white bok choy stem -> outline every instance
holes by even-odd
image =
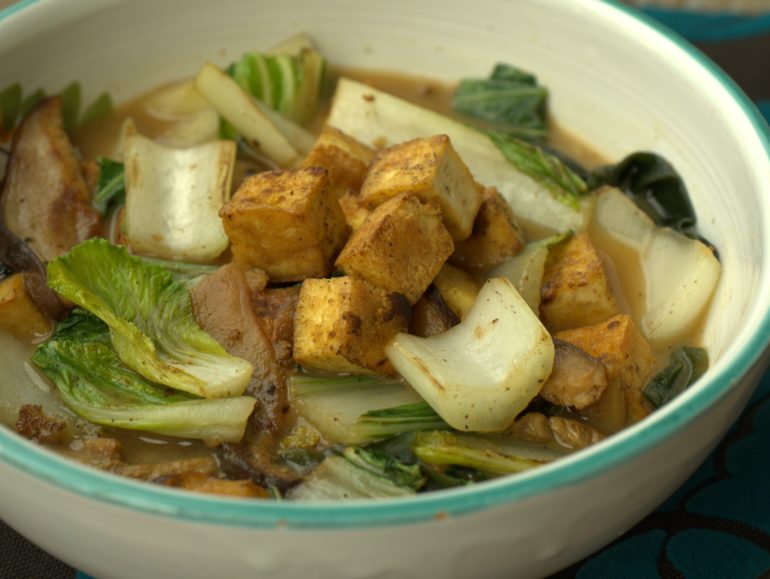
[[[313,142],[312,137],[308,137],[306,131],[288,119],[283,118],[263,105],[241,88],[236,81],[214,64],[206,63],[199,71],[195,80],[195,87],[211,104],[228,123],[253,146],[261,151],[270,159],[282,167],[291,167]]]
[[[229,199],[236,148],[233,141],[218,140],[180,149],[163,146],[137,133],[135,127],[129,126],[124,132],[122,147],[125,170],[126,203],[123,231],[127,243],[134,252],[166,259],[178,259],[200,263],[211,262],[227,248],[229,242],[218,212]]]
[[[644,279],[644,307],[638,321],[643,332],[650,342],[661,345],[669,344],[690,332],[698,322],[710,301],[721,274],[721,265],[711,249],[699,240],[687,237],[667,227],[659,227],[625,195],[618,189],[606,188],[598,195],[592,228],[595,233],[634,251],[638,257]]]
[[[506,429],[537,394],[553,368],[554,346],[550,336],[537,317],[507,278],[492,278],[484,284],[468,314],[460,324],[441,334],[426,339],[400,332],[386,350],[388,357],[400,374],[451,427],[462,431],[496,432]]]

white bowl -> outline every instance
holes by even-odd
[[[120,102],[166,80],[192,75],[205,59],[226,63],[246,49],[265,47],[301,29],[310,32],[329,59],[336,64],[400,70],[451,79],[487,74],[494,62],[507,61],[535,71],[550,90],[553,116],[613,160],[635,150],[655,150],[670,159],[684,177],[698,213],[701,233],[718,246],[725,270],[704,332],[714,364],[702,381],[649,418],[598,445],[537,470],[475,486],[405,499],[337,504],[298,504],[213,498],[140,483],[85,468],[50,453],[0,427],[0,517],[58,558],[98,577],[460,577],[541,576],[567,566],[610,542],[655,508],[693,472],[742,409],[767,364],[770,335],[770,153],[765,123],[739,89],[719,70],[693,48],[622,5],[605,1],[519,0],[434,1],[284,0],[280,2],[177,0],[159,2],[66,0],[29,1],[0,13],[0,87],[18,80],[26,87],[56,90],[77,78],[85,89],[84,100],[106,89]]]

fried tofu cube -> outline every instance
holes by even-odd
[[[480,287],[473,277],[465,271],[446,262],[442,267],[436,276],[433,282],[445,302],[455,315],[462,320],[470,309],[477,297]]]
[[[263,269],[273,281],[297,281],[312,277],[322,277],[330,274],[334,257],[346,238],[347,230],[344,214],[329,188],[328,174],[325,168],[314,167],[295,170],[269,171],[257,174],[244,180],[232,199],[220,211],[225,230],[230,240],[234,261],[245,267],[257,267]]]
[[[348,189],[338,200],[340,206],[345,216],[346,221],[351,230],[357,229],[366,219],[370,213],[369,207],[362,203],[358,192],[352,189]]]
[[[433,203],[423,203],[412,195],[400,194],[377,207],[352,234],[337,259],[336,266],[348,275],[365,279],[371,283],[387,290],[403,294],[411,305],[415,303],[425,291],[453,250],[452,238],[442,223],[440,210]]]
[[[551,249],[546,262],[541,288],[540,314],[546,328],[553,332],[595,324],[606,320],[620,311],[604,268],[603,263],[588,235],[580,234],[571,237]]]
[[[20,340],[30,341],[41,339],[51,332],[53,325],[52,321],[39,308],[32,299],[26,289],[23,274],[16,273],[0,281],[0,328],[4,329]]]
[[[506,260],[518,254],[524,247],[525,243],[523,230],[519,226],[509,205],[494,186],[484,189],[483,201],[475,218],[471,235],[466,239],[455,243],[455,250],[449,260],[454,264],[473,271],[486,272]]]
[[[650,377],[655,365],[655,358],[649,343],[638,330],[629,316],[625,314],[619,314],[598,324],[556,333],[554,337],[572,344],[601,361],[605,366],[608,385],[604,392],[597,402],[584,410],[591,419],[591,413],[598,414],[604,427],[597,425],[606,435],[623,427],[626,423],[639,421],[651,412],[652,408],[643,395],[643,389]],[[623,406],[624,417],[619,418],[614,417],[610,409]]]
[[[328,171],[330,187],[334,195],[338,199],[349,190],[359,191],[364,180],[369,165],[375,153],[373,149],[336,128],[329,125],[325,125],[315,144],[302,163],[302,167],[323,167]]]
[[[372,208],[401,193],[412,193],[425,202],[436,200],[441,208],[445,225],[455,241],[466,239],[471,234],[473,223],[482,201],[482,188],[474,179],[470,171],[452,146],[449,137],[444,135],[415,139],[380,150],[373,159],[360,192],[362,200]]]
[[[385,354],[385,348],[396,334],[407,329],[412,307],[401,294],[383,289],[361,279],[345,276],[326,279],[308,279],[303,282],[295,314],[294,335],[294,359],[296,363],[309,370],[337,373],[359,373],[392,375],[394,371]]]

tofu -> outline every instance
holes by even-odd
[[[608,385],[604,392],[597,402],[585,408],[584,412],[595,425],[606,434],[614,432],[627,424],[640,420],[649,414],[652,408],[643,395],[642,390],[650,378],[655,365],[655,358],[649,343],[638,330],[629,316],[625,314],[619,314],[598,324],[556,333],[555,338],[571,343],[601,361],[606,369]],[[615,416],[621,413],[620,406],[625,416]],[[597,418],[599,423],[591,418]]]
[[[473,223],[482,201],[482,187],[476,182],[468,168],[451,145],[450,138],[444,134],[431,137],[415,139],[380,150],[372,161],[360,192],[361,198],[369,207],[375,207],[402,193],[412,193],[426,203],[435,199],[441,209],[445,226],[456,242],[468,238],[472,231]]]
[[[603,263],[588,235],[583,233],[571,237],[550,250],[546,263],[541,288],[540,316],[547,329],[553,332],[600,323],[619,312],[618,305],[604,268]]]
[[[296,363],[308,370],[335,373],[356,373],[392,375],[395,371],[385,355],[385,348],[397,333],[406,331],[411,313],[411,306],[401,294],[380,288],[362,279],[345,276],[326,279],[307,279],[302,284],[295,314],[293,355]]]
[[[53,327],[53,322],[39,308],[31,298],[26,289],[23,274],[15,273],[0,281],[0,328],[10,333],[19,340],[28,341],[38,341],[48,335]]]
[[[334,258],[346,239],[347,227],[344,215],[329,186],[328,170],[318,167],[297,170],[267,171],[245,179],[231,200],[220,211],[225,230],[229,238],[234,261],[246,268],[256,267],[265,271],[273,282],[299,281],[311,277],[321,277],[330,275]]]
[[[448,263],[445,263],[436,276],[433,282],[446,304],[457,317],[462,320],[470,309],[475,301],[480,288],[478,284],[471,275],[463,270]]]
[[[402,293],[412,305],[421,297],[453,250],[452,238],[442,223],[440,210],[432,203],[424,203],[414,196],[401,193],[377,207],[352,234],[337,259],[335,266],[348,275],[361,278],[388,291]]]
[[[473,224],[472,234],[467,238],[456,243],[454,252],[450,258],[450,262],[460,267],[477,272],[485,272],[516,255],[524,248],[525,242],[524,233],[517,222],[511,208],[494,186],[484,189],[483,200]]]
[[[340,206],[344,214],[347,224],[351,230],[357,229],[366,219],[370,213],[369,207],[362,203],[358,192],[349,188],[338,200]]]
[[[366,175],[368,167],[375,154],[374,149],[358,141],[340,130],[329,125],[325,125],[320,134],[315,144],[302,163],[302,167],[322,167],[327,170],[329,178],[329,186],[337,200],[349,190],[359,191]]]

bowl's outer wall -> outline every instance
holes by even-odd
[[[506,61],[532,69],[551,90],[551,109],[556,120],[587,139],[613,160],[637,149],[653,149],[667,156],[683,174],[698,210],[702,233],[719,247],[725,269],[705,335],[715,361],[708,378],[652,417],[600,445],[538,472],[414,501],[389,502],[353,507],[240,504],[175,494],[65,466],[28,445],[25,451],[0,428],[2,516],[42,546],[73,564],[101,576],[162,576],[170,562],[190,577],[203,576],[226,558],[233,571],[280,568],[295,573],[316,567],[336,575],[388,577],[393,568],[419,570],[422,576],[474,576],[470,569],[485,569],[490,576],[513,565],[523,574],[542,574],[570,562],[607,542],[653,508],[687,476],[722,435],[754,388],[759,374],[746,379],[745,368],[757,364],[770,339],[770,242],[770,192],[767,138],[753,112],[731,84],[687,50],[631,17],[626,10],[602,1],[524,0],[476,0],[471,11],[463,0],[432,2],[339,0],[333,3],[293,0],[267,4],[242,0],[153,2],[52,0],[34,3],[0,21],[0,87],[18,80],[29,90],[42,86],[53,92],[77,78],[83,85],[85,102],[106,88],[119,102],[164,81],[191,75],[207,58],[225,64],[246,49],[265,47],[299,30],[309,30],[333,63],[403,70],[451,79],[486,75],[495,61]],[[338,528],[333,532],[288,530],[313,526]],[[18,471],[16,467],[72,490],[75,494]],[[275,532],[279,519],[289,528]]]

